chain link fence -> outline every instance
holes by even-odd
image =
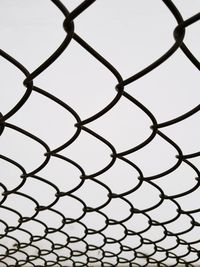
[[[178,24],[173,31],[174,43],[165,53],[151,64],[125,80],[117,69],[75,32],[76,19],[89,9],[91,5],[95,5],[96,0],[85,0],[70,13],[62,1],[56,0],[50,0],[51,3],[64,19],[63,26],[66,36],[56,51],[37,68],[32,73],[14,57],[0,49],[0,56],[11,65],[14,71],[22,73],[25,77],[23,83],[25,91],[20,100],[5,114],[0,113],[0,143],[3,144],[6,132],[10,132],[27,140],[27,147],[30,141],[45,151],[40,162],[34,168],[29,171],[17,161],[5,154],[0,155],[1,166],[0,231],[0,266],[105,266],[169,266],[193,266],[199,263],[200,254],[199,235],[194,241],[182,236],[199,228],[200,222],[194,215],[200,211],[200,205],[192,210],[185,210],[178,200],[195,192],[200,187],[200,173],[198,168],[191,159],[199,159],[200,153],[198,149],[194,153],[184,154],[181,147],[167,135],[162,130],[179,123],[198,113],[200,109],[200,104],[178,117],[159,123],[153,113],[141,102],[126,91],[126,86],[132,84],[146,75],[165,62],[180,49],[196,70],[200,70],[200,63],[184,43],[186,29],[190,30],[191,25],[197,23],[200,18],[200,13],[184,20],[172,0],[161,0],[162,3]],[[52,66],[64,51],[68,51],[71,42],[75,42],[88,53],[88,57],[91,57],[109,71],[116,81],[116,94],[110,102],[98,112],[83,120],[78,111],[61,99],[38,87],[36,79]],[[18,112],[24,108],[25,104],[33,98],[34,94],[60,107],[67,116],[71,116],[75,122],[73,135],[62,144],[56,147],[49,145],[41,136],[37,136],[25,129],[11,122]],[[91,125],[110,112],[123,100],[132,107],[140,110],[151,122],[149,136],[144,140],[133,147],[130,139],[130,146],[126,150],[120,151],[104,136],[94,131]],[[138,151],[142,151],[152,143],[158,137],[165,142],[176,152],[175,163],[163,171],[147,177],[143,174],[143,170],[130,158]],[[82,134],[86,134],[89,139],[95,140],[109,151],[109,163],[89,174],[74,158],[63,154],[79,139]],[[158,181],[165,181],[165,177],[177,171],[183,165],[192,170],[196,177],[192,179],[194,185],[180,193],[169,196]],[[112,176],[112,170],[118,161],[133,174],[127,185],[126,172],[120,174],[125,185],[123,192],[117,193],[100,177],[105,174],[117,183],[116,173]],[[153,195],[155,190],[158,196],[152,205],[150,200],[154,195],[141,197],[150,203],[148,207],[143,209],[138,207],[134,202],[134,198],[144,186],[151,188]],[[57,161],[72,169],[69,176],[66,170],[65,186],[74,182],[69,190],[60,189],[59,184],[61,170],[53,164]],[[171,213],[167,220],[156,220],[153,212],[160,209],[167,202]],[[84,198],[88,194],[92,195],[91,202],[95,203],[99,193],[103,199],[98,203],[90,206]],[[41,174],[50,166],[50,172],[56,171],[57,175],[54,180]],[[46,191],[50,192],[48,204],[44,204],[40,202],[41,197],[48,198]],[[33,152],[27,148],[27,157],[31,162]],[[13,168],[15,175],[13,181],[9,177],[9,171]],[[20,204],[30,211],[29,216],[20,209]],[[174,223],[180,225],[180,231],[175,230],[171,227]],[[187,227],[181,230],[182,216]],[[40,198],[34,197],[34,190],[40,192]],[[57,118],[50,119],[49,124],[56,124]],[[83,190],[83,197],[76,195],[79,190]],[[95,156],[101,158],[101,153],[95,150]],[[26,189],[28,184],[32,185],[32,192]],[[13,149],[18,153],[20,149],[16,145]],[[90,104],[91,99],[85,99],[86,105]],[[147,234],[153,231],[153,238]],[[3,69],[0,75],[5,75]],[[84,154],[90,153],[85,149]],[[116,214],[112,216],[113,209]],[[14,206],[8,204],[12,202]]]

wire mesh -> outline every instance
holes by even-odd
[[[70,13],[67,8],[60,0],[51,0],[52,4],[61,12],[64,17],[63,29],[66,33],[66,37],[55,52],[43,63],[31,73],[16,59],[1,49],[0,55],[25,76],[23,84],[26,89],[24,94],[18,102],[5,114],[0,114],[0,128],[1,142],[6,131],[10,130],[42,147],[45,151],[42,161],[29,172],[18,162],[6,155],[0,155],[1,163],[4,176],[9,177],[9,169],[13,168],[19,172],[20,179],[14,184],[8,179],[7,184],[3,179],[0,183],[1,192],[0,209],[0,223],[1,227],[0,242],[0,258],[1,266],[135,266],[145,266],[149,265],[164,266],[193,266],[199,262],[200,248],[198,248],[199,238],[190,241],[182,236],[199,228],[200,222],[193,215],[200,211],[200,207],[192,210],[185,210],[177,200],[194,192],[200,187],[200,175],[198,167],[190,160],[199,158],[200,152],[184,154],[180,146],[161,131],[172,125],[177,124],[199,112],[200,105],[174,119],[159,123],[151,111],[141,102],[125,91],[126,86],[140,79],[166,61],[177,51],[181,50],[198,71],[200,68],[200,63],[184,43],[185,30],[200,19],[200,12],[185,20],[171,0],[162,0],[163,3],[176,20],[177,25],[173,32],[174,42],[170,49],[154,62],[142,70],[128,78],[124,80],[117,69],[77,34],[74,25],[78,16],[95,4],[95,0],[85,0]],[[116,96],[100,111],[86,119],[82,120],[77,111],[60,99],[35,85],[35,79],[54,63],[68,47],[72,40],[86,50],[90,56],[103,65],[116,78]],[[52,148],[40,137],[8,121],[33,97],[34,93],[58,105],[76,121],[74,134],[61,145]],[[96,121],[109,112],[124,99],[145,114],[151,122],[151,133],[144,141],[119,153],[114,145],[102,135],[93,130],[90,124]],[[98,141],[110,151],[110,159],[106,166],[91,173],[87,173],[79,163],[62,153],[69,148],[84,133]],[[129,156],[148,147],[158,136],[176,151],[176,161],[174,165],[163,171],[147,177],[143,175],[143,171]],[[178,194],[168,195],[156,181],[165,181],[165,177],[177,171],[183,165],[192,169],[196,175],[194,186]],[[108,173],[111,179],[115,179],[110,173],[118,161],[135,173],[137,178],[122,193],[117,193],[99,178],[103,174]],[[56,182],[57,176],[53,183],[48,177],[42,177],[41,172],[48,168],[56,159],[72,169],[76,176],[75,185],[68,190],[61,190]],[[134,197],[143,186],[147,186],[159,192],[159,196],[156,202],[146,208],[142,209],[135,206]],[[104,191],[104,201],[98,205],[89,206],[83,198],[77,196],[76,192],[82,190],[87,194],[87,186],[93,191],[95,187]],[[32,182],[38,188],[50,192],[50,200],[48,205],[44,205],[31,193],[26,190],[26,185]],[[158,209],[167,201],[177,211],[168,219],[164,221],[154,219],[153,212]],[[175,223],[180,226],[182,217],[185,217],[184,222],[189,221],[185,229],[178,231],[169,228]],[[124,212],[123,216],[112,217],[106,209],[117,210],[120,204]],[[28,216],[17,208],[21,204],[31,211],[32,215]],[[148,233],[155,230],[159,234],[153,238],[148,238]],[[9,205],[11,199],[16,204],[16,208]],[[145,227],[139,228],[133,226],[141,223]],[[110,229],[114,229],[115,236],[111,235]],[[57,221],[57,226],[52,226],[52,221]],[[10,215],[15,223],[9,221]],[[31,150],[27,156],[31,158]],[[94,195],[91,200],[95,202]],[[66,184],[71,182],[66,180]]]

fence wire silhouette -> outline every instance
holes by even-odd
[[[18,226],[13,226],[0,217],[1,228],[0,239],[0,266],[7,266],[128,266],[145,266],[149,265],[164,266],[194,266],[200,258],[200,249],[195,247],[200,241],[194,241],[188,242],[181,237],[182,233],[187,233],[200,226],[200,222],[197,221],[190,215],[200,211],[200,205],[197,210],[186,211],[178,204],[177,199],[192,193],[200,186],[200,170],[189,160],[200,156],[200,152],[184,155],[180,147],[172,140],[162,132],[162,128],[176,124],[199,112],[200,104],[187,113],[168,121],[158,123],[152,112],[140,102],[125,91],[126,86],[147,74],[162,64],[178,50],[182,50],[184,54],[199,71],[200,63],[183,42],[185,35],[185,29],[200,19],[200,13],[194,15],[186,20],[183,20],[182,16],[171,0],[162,0],[166,7],[176,20],[178,24],[173,33],[174,43],[170,49],[153,63],[134,75],[124,80],[118,71],[101,55],[78,35],[74,30],[74,25],[78,16],[93,4],[96,0],[85,0],[70,13],[67,8],[60,0],[50,0],[54,5],[65,17],[63,25],[66,37],[55,52],[43,63],[31,73],[13,57],[0,49],[0,55],[25,75],[24,84],[26,91],[19,101],[7,114],[0,114],[0,134],[2,138],[7,127],[35,141],[46,150],[42,164],[35,169],[27,173],[24,167],[17,162],[5,155],[0,155],[1,162],[5,161],[18,168],[21,173],[21,181],[14,189],[10,190],[0,180],[0,186],[3,192],[0,203],[0,215],[3,210],[18,217]],[[111,72],[116,79],[116,95],[112,101],[99,112],[82,121],[79,115],[72,107],[48,92],[36,86],[34,80],[52,64],[65,51],[72,40],[76,42],[90,54],[87,55],[93,57]],[[51,148],[39,137],[15,125],[9,123],[9,119],[17,113],[31,96],[32,90],[59,105],[72,115],[76,121],[75,128],[75,134],[63,144],[56,148]],[[148,116],[152,123],[150,136],[140,144],[125,151],[118,152],[111,142],[90,129],[90,123],[98,119],[112,109],[124,97]],[[110,162],[102,169],[88,175],[83,168],[76,162],[59,153],[68,148],[79,136],[81,132],[86,132],[91,136],[97,139],[111,150]],[[178,152],[175,165],[164,171],[148,177],[144,177],[142,169],[125,157],[149,145],[156,136],[162,138]],[[64,160],[66,164],[70,164],[80,172],[80,182],[72,190],[65,192],[61,191],[57,185],[37,175],[43,169],[47,166],[52,156]],[[137,172],[139,177],[137,185],[122,194],[116,194],[97,177],[114,167],[116,160],[122,161]],[[193,169],[197,176],[196,185],[185,192],[169,197],[154,181],[175,171],[183,163]],[[91,180],[107,192],[107,198],[101,206],[94,208],[87,206],[85,202],[73,194],[85,184],[87,180]],[[145,183],[160,191],[160,201],[146,210],[139,210],[126,197],[136,192]],[[33,179],[39,184],[44,183],[56,191],[55,197],[47,207],[42,205],[33,197],[20,191],[29,179]],[[164,222],[154,221],[147,212],[157,209],[166,199],[178,207],[176,217]],[[130,207],[126,217],[121,220],[114,220],[106,215],[102,210],[114,199],[119,199]],[[70,197],[82,206],[82,212],[78,218],[70,218],[54,208],[55,204]],[[30,201],[36,206],[34,214],[29,218],[4,204],[9,197],[16,197],[16,206],[18,205],[17,196],[23,197],[26,206]],[[176,221],[183,213],[191,222],[190,227],[182,232],[174,233],[167,230],[167,225]],[[126,226],[126,221],[134,221],[134,214],[144,215],[148,222],[146,228],[139,231],[134,231]],[[105,221],[101,229],[93,229],[81,220],[87,215],[94,213]],[[53,228],[43,221],[39,219],[38,215],[45,211],[48,211],[59,218],[60,224],[59,228]],[[158,240],[152,240],[143,237],[143,234],[153,227],[158,227],[162,228],[163,236]],[[119,226],[124,236],[120,235],[118,239],[107,236],[104,231],[111,226]],[[82,236],[71,235],[65,230],[68,225],[79,225],[82,229]],[[43,228],[43,235],[27,230],[26,226],[30,221]],[[175,245],[169,247],[159,245],[169,237],[175,238]],[[89,238],[95,235],[99,236],[102,241],[97,244],[90,243]],[[140,249],[146,245],[154,249],[148,255]],[[175,253],[171,251],[181,246],[186,249],[182,253]],[[51,237],[55,234],[59,234],[63,242],[57,242]],[[124,241],[133,237],[133,241],[131,246],[125,245]],[[16,233],[27,236],[26,241],[22,242]],[[185,260],[187,255],[192,255],[192,260]],[[109,245],[118,247],[109,251]],[[41,247],[41,241],[48,245]],[[73,210],[74,206],[66,208]]]

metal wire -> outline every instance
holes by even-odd
[[[200,211],[200,207],[195,210],[185,211],[179,204],[176,199],[187,195],[195,191],[200,185],[200,173],[197,167],[189,159],[200,156],[200,151],[192,154],[184,155],[181,149],[177,144],[161,131],[161,129],[177,123],[188,118],[200,110],[200,104],[188,112],[176,118],[159,124],[153,114],[140,102],[125,91],[125,87],[153,70],[162,64],[178,50],[182,51],[195,67],[200,71],[200,63],[183,42],[186,28],[200,20],[200,12],[184,21],[179,11],[171,0],[161,0],[177,21],[177,26],[174,30],[174,43],[170,49],[153,63],[124,81],[121,74],[103,57],[74,31],[74,24],[77,17],[93,4],[96,0],[85,0],[70,13],[67,8],[60,0],[50,0],[56,6],[65,17],[63,26],[66,33],[66,37],[58,48],[47,60],[31,73],[14,58],[1,49],[0,55],[6,60],[12,64],[25,75],[24,84],[26,91],[16,105],[6,114],[0,114],[0,135],[3,136],[5,128],[9,128],[33,140],[42,146],[45,150],[43,163],[28,173],[19,163],[4,155],[0,155],[0,159],[13,165],[21,171],[21,183],[9,191],[4,183],[0,183],[3,192],[0,204],[0,211],[4,210],[18,217],[18,226],[10,226],[7,221],[0,218],[0,223],[4,226],[0,236],[0,260],[1,266],[122,266],[145,266],[150,265],[163,266],[175,266],[179,265],[192,266],[200,259],[200,250],[194,247],[199,241],[187,242],[180,236],[184,233],[189,233],[192,229],[200,227],[200,223],[193,218],[192,214]],[[83,48],[93,57],[108,69],[116,79],[116,94],[112,101],[99,112],[84,120],[80,119],[79,114],[71,107],[50,93],[34,85],[34,79],[47,69],[67,48],[72,40],[76,41]],[[61,106],[74,117],[76,130],[73,136],[63,144],[56,148],[52,149],[41,138],[7,121],[18,112],[30,97],[33,91],[45,97]],[[122,98],[125,98],[147,115],[152,123],[150,136],[140,144],[125,151],[117,152],[114,146],[107,140],[89,128],[89,124],[110,111]],[[86,132],[107,146],[111,151],[110,162],[102,169],[92,174],[86,174],[85,170],[76,162],[58,153],[67,148],[79,137],[81,132]],[[142,149],[152,142],[158,136],[163,139],[177,151],[177,160],[173,167],[149,177],[144,177],[141,169],[126,157],[130,154]],[[39,171],[45,168],[52,157],[56,157],[73,166],[80,172],[80,182],[76,187],[67,192],[62,192],[57,185],[37,175]],[[98,176],[111,169],[117,160],[120,160],[135,170],[139,176],[137,185],[122,194],[116,194],[104,183],[98,180]],[[183,193],[171,196],[167,196],[164,192],[154,181],[175,171],[183,162],[197,173],[197,181],[195,186]],[[104,204],[96,208],[88,207],[83,200],[73,194],[84,185],[88,179],[107,190],[107,199]],[[48,206],[42,206],[36,199],[20,191],[25,185],[29,178],[44,183],[56,191],[55,197]],[[125,198],[140,189],[143,184],[147,184],[160,191],[160,200],[154,205],[147,209],[141,210],[134,208],[134,203]],[[36,205],[35,212],[31,217],[27,217],[3,204],[10,196],[20,196]],[[160,206],[165,199],[177,206],[177,216],[165,222],[154,221],[147,213],[154,210]],[[71,198],[82,206],[82,214],[77,218],[69,218],[54,208],[55,204],[67,197]],[[129,212],[126,217],[120,220],[114,220],[110,218],[102,211],[111,201],[118,199],[129,206]],[[191,222],[189,229],[176,233],[167,230],[167,224],[175,222],[182,214],[188,217]],[[59,228],[52,228],[45,222],[39,219],[38,215],[46,210],[59,217],[60,224]],[[94,213],[105,220],[105,225],[100,229],[92,228],[82,221],[85,216]],[[126,222],[134,221],[135,214],[144,216],[147,220],[146,228],[136,232],[126,227]],[[143,237],[143,233],[155,227],[160,227],[164,235],[158,240],[151,240]],[[104,231],[111,226],[119,226],[124,234],[117,239],[107,236]],[[72,236],[64,228],[69,226],[78,225],[84,229],[81,237]],[[32,232],[24,227],[28,222],[32,222],[44,228],[43,235]],[[175,245],[171,247],[160,246],[161,242],[171,237],[176,239]],[[89,238],[94,235],[98,235],[102,240],[101,244],[90,244]],[[58,243],[50,237],[55,233],[60,235],[66,241]],[[145,245],[153,247],[152,252],[147,255],[139,249]],[[124,245],[124,241],[131,237],[138,238],[139,242],[133,241],[132,246]],[[28,242],[21,242],[19,238],[15,237],[15,233],[26,234]],[[110,251],[105,247],[110,244],[116,244],[119,248],[116,252]],[[171,251],[184,245],[185,251],[181,254],[177,254]],[[192,260],[185,260],[185,256],[195,255]],[[48,245],[45,249],[40,247],[41,241]],[[14,246],[10,247],[9,242],[14,242]],[[159,259],[153,256],[161,254]],[[73,248],[74,243],[79,249]],[[49,256],[55,259],[49,260]],[[139,263],[142,259],[145,263]],[[175,261],[170,264],[170,260]],[[127,258],[126,253],[130,254]]]

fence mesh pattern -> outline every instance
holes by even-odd
[[[163,133],[162,129],[181,122],[198,113],[200,109],[199,105],[178,117],[164,122],[158,123],[156,118],[144,104],[125,91],[126,86],[140,79],[166,61],[176,52],[181,50],[183,54],[197,70],[200,70],[200,63],[184,43],[187,27],[188,33],[192,24],[196,24],[200,18],[200,12],[185,20],[171,0],[163,0],[161,1],[178,23],[173,32],[174,43],[170,49],[150,65],[127,79],[123,79],[117,69],[75,32],[76,18],[96,4],[94,0],[85,0],[70,13],[62,1],[56,0],[51,0],[52,4],[64,18],[63,27],[66,34],[65,39],[49,58],[31,73],[19,61],[4,50],[0,50],[0,55],[14,68],[25,76],[23,84],[26,90],[20,100],[5,114],[0,114],[0,142],[3,142],[4,133],[9,130],[44,148],[43,162],[30,171],[13,159],[4,154],[0,155],[1,164],[4,169],[4,176],[9,175],[9,167],[18,170],[19,177],[14,185],[8,178],[8,183],[0,181],[1,194],[0,199],[0,266],[136,266],[145,266],[149,265],[160,266],[193,266],[199,263],[200,253],[199,236],[191,240],[186,236],[191,232],[199,229],[200,222],[195,216],[200,210],[200,205],[195,209],[186,210],[178,200],[195,192],[200,187],[200,172],[198,168],[192,161],[200,156],[198,149],[193,154],[184,154],[178,144]],[[64,101],[51,94],[47,90],[37,87],[35,79],[50,67],[68,47],[72,40],[88,52],[88,56],[93,58],[110,72],[116,80],[116,93],[112,101],[100,111],[86,119],[82,120],[76,110]],[[51,147],[40,137],[10,122],[11,118],[17,114],[35,93],[60,107],[75,120],[73,136],[57,147]],[[123,151],[117,151],[111,140],[107,140],[104,136],[94,131],[89,125],[108,113],[124,99],[134,107],[138,108],[151,121],[150,136],[132,148],[130,139],[130,147]],[[176,151],[175,164],[162,172],[148,177],[144,176],[143,171],[129,156],[149,146],[157,136],[163,140]],[[61,152],[68,149],[80,138],[82,133],[86,133],[88,137],[98,142],[109,150],[109,161],[106,165],[92,173],[87,173],[80,164]],[[165,177],[177,171],[183,165],[193,170],[196,178],[190,177],[195,184],[182,192],[169,196],[157,181],[165,181]],[[56,160],[72,168],[77,175],[76,181],[70,190],[60,189],[58,184],[39,174]],[[117,193],[101,180],[101,175],[107,173],[111,180],[111,171],[115,166],[116,162],[120,162],[133,171],[134,186],[131,182],[122,193]],[[144,185],[159,192],[159,196],[155,202],[144,209],[139,209],[132,199]],[[90,182],[99,192],[103,192],[104,200],[98,205],[90,205],[75,193],[81,190],[85,190]],[[26,186],[30,181],[34,182],[37,188],[43,187],[52,192],[52,198],[48,205],[43,205],[33,194],[26,191]],[[159,210],[165,202],[175,208],[176,212],[169,215],[167,220],[156,220],[153,215],[154,210]],[[32,213],[29,217],[18,209],[20,203],[30,209]],[[112,216],[112,210],[122,205],[124,212],[119,209],[119,216]],[[176,223],[179,227],[179,231],[172,229]],[[183,228],[180,220],[183,216],[185,224]],[[155,230],[157,234],[152,236],[147,234]],[[9,205],[10,200],[14,201],[15,207]],[[98,197],[98,193],[92,196],[94,201]],[[139,222],[143,227],[133,227]],[[57,222],[56,226],[52,225],[53,220]],[[13,218],[12,222],[8,220],[9,216]],[[65,182],[67,186],[70,177]],[[53,118],[52,124],[57,120]],[[60,175],[58,169],[56,174]],[[127,179],[123,178],[125,184]]]

